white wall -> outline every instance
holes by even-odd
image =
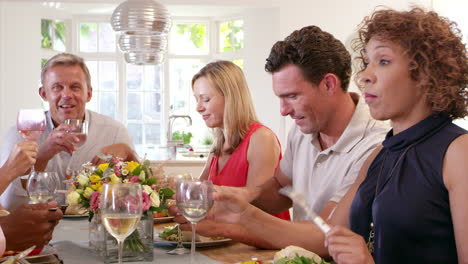
[[[244,13],[244,24],[245,36],[244,43],[246,48],[243,53],[244,57],[244,70],[246,78],[250,88],[257,114],[261,122],[270,128],[282,139],[284,130],[284,125],[280,117],[279,106],[279,100],[274,94],[272,90],[271,78],[270,74],[265,72],[264,67],[271,48],[278,39],[279,11],[277,8],[271,8],[267,9],[253,9]]]
[[[20,108],[36,108],[41,106],[41,101],[37,94],[40,66],[40,18],[37,11],[41,5],[21,2],[5,2],[1,10],[0,31],[1,54],[0,65],[0,110],[1,114],[0,131],[1,135],[5,134],[6,129],[16,122],[16,114]]]

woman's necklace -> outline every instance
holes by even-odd
[[[374,252],[374,243],[375,237],[374,228],[374,224],[372,211],[372,207],[375,200],[377,196],[380,192],[378,190],[383,169],[387,157],[388,151],[388,150],[385,151],[382,163],[380,167],[376,185],[374,199],[371,205],[371,213],[370,230],[367,245],[369,252],[370,252],[372,256]],[[381,192],[382,191],[385,185],[391,178],[395,169],[403,158],[409,149],[413,146],[419,142],[414,142],[414,143],[408,146],[400,155],[398,159],[395,164],[390,171],[389,176],[386,181],[381,188]]]

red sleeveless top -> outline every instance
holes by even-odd
[[[249,163],[247,159],[247,153],[250,142],[251,135],[258,129],[265,126],[259,123],[254,123],[249,127],[249,131],[241,142],[231,155],[218,175],[218,164],[219,156],[213,156],[211,160],[208,178],[216,185],[239,187],[245,187],[247,182]],[[290,220],[290,216],[288,210],[272,215],[285,220]],[[276,169],[277,169],[282,156],[280,152]]]

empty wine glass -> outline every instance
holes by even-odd
[[[177,186],[176,193],[176,197],[177,205],[180,211],[185,218],[191,222],[192,229],[191,250],[191,263],[194,264],[195,244],[196,224],[205,217],[213,203],[212,197],[212,193],[214,189],[211,181],[179,181]]]
[[[22,137],[26,140],[35,141],[39,139],[43,133],[46,127],[46,119],[44,111],[41,109],[20,109],[18,113],[17,120],[17,128]],[[31,169],[32,173],[34,170],[34,164]]]
[[[86,141],[88,133],[88,122],[84,120],[78,119],[67,119],[63,122],[71,127],[70,128],[67,132],[79,138],[79,142],[73,142],[74,145],[76,149],[79,149]],[[72,177],[73,176],[67,173],[69,172],[75,172],[76,170],[77,169],[72,169],[71,167],[73,163],[74,152],[73,152],[70,158],[70,160],[67,166],[66,173],[66,178],[68,179]]]
[[[143,201],[142,200],[142,189],[140,184],[134,183],[118,183],[116,184],[104,184],[100,200],[100,208],[102,215],[102,221],[106,229],[118,242],[118,264],[122,263],[122,253],[124,240],[136,229],[142,214]]]
[[[46,203],[54,199],[54,194],[56,189],[58,185],[58,175],[54,172],[43,172],[33,171],[29,176],[26,187],[29,197],[31,205],[32,204],[42,203]]]
[[[179,181],[183,181],[186,180],[191,181],[192,179],[192,174],[187,172],[188,173],[172,174],[171,174],[166,177],[166,181],[168,185],[168,187],[177,192],[177,185]],[[175,255],[181,255],[190,253],[191,251],[183,246],[182,236],[180,226],[178,226],[178,242],[176,248],[167,252],[168,254]]]

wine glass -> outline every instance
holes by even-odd
[[[39,139],[43,133],[46,127],[46,118],[43,109],[20,109],[18,113],[17,120],[17,128],[22,137],[26,140],[35,141]],[[34,172],[34,164],[31,169],[31,172]]]
[[[106,229],[118,242],[118,263],[122,264],[122,257],[123,243],[126,237],[130,235],[136,228],[138,224],[142,214],[143,201],[142,200],[142,188],[140,184],[134,183],[118,183],[114,184],[104,184],[100,199],[100,208],[102,215],[102,221]]]
[[[58,175],[54,172],[46,172],[32,171],[29,176],[26,187],[29,197],[31,204],[46,203],[54,199],[54,194],[56,189],[58,185]]]
[[[84,120],[78,119],[67,119],[63,122],[71,127],[70,128],[67,132],[79,138],[79,142],[73,142],[74,146],[78,149],[86,142],[88,131],[88,122]],[[70,158],[70,160],[67,166],[66,171],[66,178],[69,179],[73,177],[73,174],[76,174],[76,170],[71,168],[71,167],[73,163],[74,152],[73,152]]]
[[[166,181],[168,185],[168,189],[169,188],[176,191],[177,193],[177,185],[179,181],[188,180],[188,181],[192,180],[192,174],[187,172],[188,173],[175,174],[171,174],[166,177]],[[181,255],[190,253],[190,250],[184,247],[183,244],[181,230],[179,224],[178,229],[178,242],[176,248],[167,252],[168,254],[175,255]]]
[[[183,181],[179,181],[177,186],[176,193],[176,197],[177,205],[182,214],[185,218],[191,222],[192,229],[191,250],[191,263],[194,264],[195,244],[196,224],[205,217],[213,203],[212,197],[212,193],[214,189],[211,181],[185,180]]]

